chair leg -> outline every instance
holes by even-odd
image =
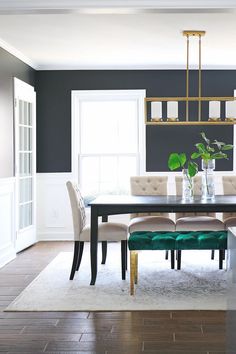
[[[126,278],[126,254],[127,246],[127,242],[126,240],[122,240],[121,243],[121,264],[122,276],[122,280],[125,280]]]
[[[78,260],[79,249],[80,243],[79,241],[75,241],[74,244],[74,253],[72,265],[70,277],[70,280],[73,280],[76,269],[77,264]]]
[[[223,264],[224,254],[224,250],[219,250],[219,269],[223,269]]]
[[[125,258],[126,268],[126,272],[128,268],[128,242],[126,239],[125,243],[126,241],[125,254],[126,257]]]
[[[168,260],[168,250],[166,250],[165,253],[165,260]]]
[[[177,270],[180,270],[181,268],[181,250],[177,250]]]
[[[175,269],[175,251],[173,250],[171,250],[171,269]]]
[[[134,295],[134,285],[135,275],[135,271],[136,261],[135,263],[136,255],[136,251],[130,251],[130,295]]]
[[[107,251],[107,241],[102,241],[102,260],[101,264],[105,264],[106,263]]]
[[[79,253],[77,261],[76,270],[77,271],[79,270],[80,264],[82,259],[84,247],[84,242],[81,242],[80,240],[79,249]]]
[[[223,260],[227,259],[226,258],[226,250],[223,250]]]
[[[215,250],[211,250],[211,260],[214,260],[215,252]]]
[[[138,252],[136,252],[135,257],[135,278],[134,281],[136,285],[138,282]]]

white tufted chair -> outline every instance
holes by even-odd
[[[73,223],[74,231],[74,255],[73,259],[71,272],[70,276],[70,280],[73,280],[75,271],[78,271],[81,261],[83,253],[84,242],[90,242],[90,230],[89,226],[86,226],[86,218],[84,202],[77,184],[70,181],[69,180],[66,184],[69,195],[72,212]],[[105,222],[98,225],[98,240],[103,243],[109,241],[121,241],[121,249],[122,271],[122,279],[125,279],[125,275],[127,267],[127,225],[118,223]],[[102,263],[104,264],[106,259],[106,247],[105,249],[105,254],[103,254],[103,259]]]
[[[222,177],[223,185],[223,189],[224,195],[236,195],[236,176],[234,175],[230,176],[224,176]],[[223,221],[225,225],[226,228],[234,226],[236,226],[236,213],[223,213]]]
[[[224,230],[224,223],[221,221],[215,218],[216,214],[214,213],[201,213],[176,213],[176,231],[217,231]],[[202,185],[200,176],[194,176],[194,195],[201,195],[201,187]],[[182,193],[182,176],[175,176],[176,190],[176,195],[181,197]]]
[[[140,213],[136,214],[131,214],[131,220],[128,229],[130,233],[137,231],[175,231],[175,224],[169,217],[169,213]],[[131,188],[131,194],[140,196],[141,195],[167,195],[167,184],[168,176],[136,176],[130,178]]]

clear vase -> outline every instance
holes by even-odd
[[[188,175],[188,171],[187,169],[183,169],[182,189],[182,199],[185,201],[192,201],[193,199],[193,178],[192,178]]]
[[[213,200],[215,196],[214,174],[215,164],[215,160],[210,160],[206,161],[202,160],[202,168],[203,172],[202,179],[202,199],[205,200]]]

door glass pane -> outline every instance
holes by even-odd
[[[33,207],[32,203],[28,203],[30,204],[25,204],[20,206],[20,218],[19,225],[20,229],[22,229],[31,225],[32,225],[32,207]]]
[[[32,125],[32,113],[33,105],[30,103],[28,103],[28,107],[29,105],[28,110],[28,123],[31,127]]]
[[[28,153],[19,152],[19,175],[22,176],[27,176],[32,175],[32,152]]]
[[[19,101],[19,201],[20,205],[19,220],[19,228],[21,229],[26,227],[32,225],[32,210],[33,206],[32,202],[33,196],[32,159],[33,158],[32,151],[32,103],[20,100]]]
[[[24,124],[24,102],[21,100],[19,100],[19,124]]]
[[[24,124],[27,125],[28,123],[28,103],[26,102],[24,102]]]
[[[30,177],[31,178],[26,178],[20,179],[19,183],[20,185],[20,203],[25,203],[31,201],[32,201],[32,178]]]

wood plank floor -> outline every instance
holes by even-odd
[[[60,251],[72,251],[72,242],[42,242],[26,250],[18,255],[16,259],[0,270],[0,352],[13,353],[36,354],[40,353],[63,354],[70,353],[127,354],[151,353],[168,354],[221,354],[226,353],[225,346],[225,311],[157,311],[135,312],[89,312],[39,312],[3,313],[4,309],[38,274]]]

